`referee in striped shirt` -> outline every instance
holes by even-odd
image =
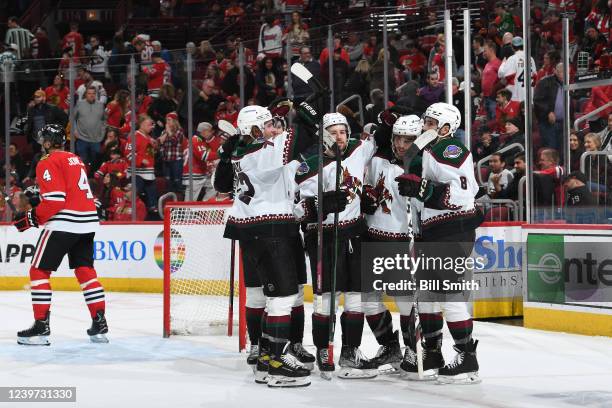
[[[32,57],[36,58],[38,54],[38,46],[36,37],[28,30],[19,26],[17,17],[12,16],[8,20],[8,30],[5,39],[5,43],[10,44],[15,44],[18,46],[17,55],[17,59],[21,59],[23,54],[23,49],[30,48]]]

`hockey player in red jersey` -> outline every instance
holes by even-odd
[[[43,226],[36,248],[29,274],[35,322],[31,328],[18,332],[18,343],[26,345],[49,345],[48,337],[50,333],[49,320],[52,290],[49,281],[52,272],[57,269],[67,254],[70,268],[74,270],[81,287],[93,321],[91,327],[87,332],[93,342],[108,342],[105,335],[108,331],[105,315],[105,300],[103,287],[98,281],[96,272],[93,266],[93,243],[95,232],[100,224],[93,195],[89,185],[85,166],[79,157],[72,153],[63,150],[65,142],[65,131],[60,125],[51,124],[43,127],[39,133],[39,140],[50,143],[48,154],[39,161],[36,170],[37,182],[40,189],[40,203],[30,210],[16,214],[14,224],[20,233],[32,227]]]

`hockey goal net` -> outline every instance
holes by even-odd
[[[245,344],[246,330],[244,315],[244,291],[241,286],[241,266],[237,244],[228,239],[222,238],[228,211],[232,204],[216,204],[181,202],[167,204],[164,211],[164,338],[173,335],[195,335],[226,334],[230,336],[237,332],[239,339],[239,346],[242,350]]]

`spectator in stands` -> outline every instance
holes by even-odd
[[[509,32],[515,34],[520,31],[521,26],[521,22],[518,17],[511,14],[506,8],[505,3],[501,2],[496,2],[494,11],[496,16],[494,22],[495,25],[498,29],[499,35],[503,35],[504,33]]]
[[[273,59],[270,57],[265,57],[262,61],[256,75],[256,83],[258,88],[257,99],[258,104],[262,106],[266,106],[276,98],[281,93],[283,85],[283,77],[275,65]]]
[[[16,184],[20,185],[23,179],[27,176],[28,168],[15,143],[11,143],[9,146],[9,155],[10,165],[13,171],[15,172]]]
[[[291,15],[291,24],[284,30],[283,39],[291,48],[292,55],[300,55],[300,49],[307,44],[310,37],[308,30],[308,25],[302,21],[302,14],[298,11],[294,11]]]
[[[342,99],[345,99],[355,94],[360,95],[365,104],[369,100],[370,74],[370,65],[367,59],[361,59],[345,83],[342,95]]]
[[[520,115],[520,102],[511,100],[512,94],[510,90],[505,88],[497,91],[496,98],[497,107],[496,108],[496,122],[497,130],[503,133],[505,129],[506,122],[511,119]]]
[[[181,186],[183,159],[182,148],[185,137],[184,132],[178,120],[178,114],[175,112],[171,112],[166,115],[165,129],[158,140],[160,151],[162,157],[164,177],[166,178],[169,188],[168,190],[177,193],[181,192]]]
[[[313,58],[310,47],[302,47],[300,50],[300,57],[297,62],[299,62],[303,65],[316,77],[321,77],[321,68],[319,62]],[[292,85],[294,97],[294,102],[296,105],[305,100],[312,92],[311,88],[292,73]]]
[[[31,57],[30,49],[22,49],[22,59],[18,61],[15,66],[15,80],[17,81],[17,85],[19,100],[19,107],[24,110],[30,99],[30,94],[31,96],[35,90],[43,88],[46,83],[46,79],[43,72],[43,68],[40,61]]]
[[[500,138],[500,142],[499,149],[501,149],[512,144],[516,143],[520,144],[524,147],[525,143],[524,126],[524,117],[520,116],[516,116],[513,118],[507,119],[505,123],[505,133]]]
[[[223,74],[221,70],[219,65],[214,64],[210,64],[207,68],[203,79],[206,80],[206,79],[210,79],[214,81],[215,87],[217,89],[221,88],[223,79]],[[228,61],[230,60],[226,60],[224,61]]]
[[[187,188],[185,197],[190,200],[205,201],[214,196],[215,192],[211,180],[212,174],[218,162],[217,151],[224,141],[222,137],[215,135],[212,124],[205,122],[201,122],[197,128],[197,134],[192,137],[193,151],[193,177],[194,193],[193,198],[190,198],[188,189],[189,181],[189,170],[187,164],[183,167],[183,183]],[[183,143],[184,152],[187,152],[187,139]]]
[[[383,90],[377,88],[371,90],[369,98],[370,103],[365,106],[365,123],[377,123],[377,119],[379,114],[386,109],[384,102],[384,94]]]
[[[266,57],[276,59],[280,57],[283,51],[282,44],[282,39],[283,35],[279,20],[272,15],[266,15],[264,24],[260,27],[257,53],[260,55],[262,54]]]
[[[407,52],[399,60],[400,65],[404,68],[404,78],[406,81],[413,80],[422,81],[425,72],[425,68],[427,61],[423,53],[419,51],[414,40],[410,39],[406,42]]]
[[[69,32],[63,37],[62,44],[62,49],[71,48],[73,55],[80,57],[84,55],[84,40],[82,35],[78,31],[79,27],[77,22],[72,22],[69,26]]]
[[[543,59],[543,64],[540,70],[537,71],[536,80],[536,84],[545,77],[554,74],[555,67],[561,60],[559,52],[557,50],[553,50],[545,53]]]
[[[334,93],[336,98],[336,102],[340,101],[342,97],[344,87],[351,72],[351,70],[348,63],[341,58],[341,48],[334,49],[333,58],[333,78],[334,80],[333,85]]]
[[[594,62],[600,58],[607,46],[607,41],[604,35],[601,34],[594,24],[587,22],[585,35],[580,46],[580,50],[584,52],[588,52],[592,62]]]
[[[161,57],[166,63],[171,64],[173,60],[171,53],[166,49],[162,47],[162,43],[160,41],[156,40],[151,42],[152,47],[154,52],[159,52],[161,56]]]
[[[244,9],[239,5],[237,1],[231,0],[229,6],[225,11],[224,16],[225,16],[224,21],[226,25],[230,25],[235,24],[241,21],[245,14]]]
[[[221,88],[226,95],[240,95],[240,67],[235,63],[235,59],[228,64],[228,70],[223,79]],[[243,67],[245,87],[245,97],[247,100],[251,98],[254,92],[255,82],[255,78],[250,65],[246,64]]]
[[[40,150],[40,146],[38,138],[38,132],[44,125],[53,123],[61,125],[65,127],[68,121],[68,117],[64,111],[57,107],[46,103],[46,96],[45,92],[41,90],[38,90],[34,93],[33,100],[29,105],[27,112],[27,120],[24,132],[28,136],[29,142],[33,144],[33,148],[36,153]]]
[[[472,51],[473,51],[471,60],[473,65],[478,71],[482,72],[488,62],[484,55],[484,46],[485,42],[484,38],[480,35],[475,35],[472,41]]]
[[[240,101],[238,97],[230,95],[231,96],[226,97],[225,101],[220,103],[217,111],[215,115],[215,121],[217,124],[219,120],[225,120],[231,123],[235,126],[237,125],[238,110],[235,108],[240,105]]]
[[[349,65],[351,69],[354,69],[364,57],[364,46],[359,37],[358,33],[354,32],[350,32],[348,36],[347,42],[344,46],[349,55],[350,61]]]
[[[25,178],[22,181],[23,184],[26,185],[32,184],[36,182],[36,167],[43,155],[46,155],[46,151],[50,148],[51,145],[49,141],[45,141],[47,142],[43,142],[42,151],[38,151],[33,157],[28,171]]]
[[[381,48],[378,42],[377,34],[373,33],[369,35],[368,40],[363,46],[363,56],[368,59],[370,63],[373,63],[375,56],[377,56],[379,51]]]
[[[112,101],[105,107],[106,114],[107,126],[114,129],[120,129],[125,123],[127,113],[130,107],[130,92],[124,89],[121,89],[116,92]]]
[[[607,117],[607,127],[602,130],[598,135],[601,141],[601,150],[609,152],[612,154],[612,112],[610,112]],[[612,162],[612,158],[609,154],[609,158]]]
[[[37,58],[38,56],[38,46],[36,38],[30,31],[19,26],[17,17],[13,16],[10,16],[7,23],[8,29],[5,36],[5,44],[16,44],[16,50],[15,50],[17,59],[22,59],[22,54],[24,49],[30,49],[32,57]]]
[[[512,41],[514,37],[513,33],[510,32],[506,32],[502,37],[502,45],[500,49],[500,56],[499,56],[503,63],[503,61],[504,61],[516,53],[512,45]]]
[[[427,71],[430,72],[434,71],[438,71],[440,80],[442,82],[446,81],[446,73],[445,62],[446,58],[445,47],[445,40],[443,34],[439,34],[438,39],[434,46],[430,52],[427,64]],[[452,63],[452,72],[454,76],[457,72],[457,63],[453,54]]]
[[[590,97],[589,99],[582,109],[584,114],[589,113],[607,104],[612,101],[612,85],[604,85],[602,86],[596,86],[590,89]],[[589,121],[591,128],[596,128],[595,132],[600,129],[597,125],[604,127],[606,126],[609,113],[612,113],[612,107],[609,107],[602,111]],[[597,122],[596,126],[593,122]]]
[[[136,170],[136,190],[138,194],[144,194],[146,206],[149,212],[153,214],[157,213],[157,190],[154,170],[155,160],[155,152],[157,148],[157,143],[151,136],[154,126],[153,120],[148,115],[139,115],[137,124],[135,152]],[[126,144],[126,155],[128,160],[131,160],[131,155],[134,154],[131,144]]]
[[[161,57],[161,53],[157,52],[152,52],[152,64],[142,66],[142,72],[147,76],[147,86],[149,95],[155,98],[159,95],[160,90],[162,86],[171,82],[171,69],[169,64]]]
[[[444,97],[444,84],[440,83],[439,77],[439,73],[436,71],[429,73],[427,77],[426,86],[419,89],[418,94],[425,102],[428,105],[439,102],[443,101]]]
[[[583,152],[584,154],[584,149],[576,131],[572,130],[570,133],[570,139],[569,143],[570,151],[570,171],[575,171],[580,170],[580,159]]]
[[[116,140],[104,145],[104,158],[105,160],[96,172],[93,174],[96,181],[104,180],[108,176],[112,175],[119,180],[123,180],[127,178],[127,172],[130,164],[126,159],[122,157],[121,152],[122,152],[121,147],[118,141]],[[106,184],[105,180],[104,184]]]
[[[155,124],[155,128],[153,131],[153,137],[158,137],[165,128],[166,115],[171,112],[175,112],[177,109],[177,103],[175,99],[175,89],[171,84],[167,83],[162,85],[158,97],[153,99],[148,109],[148,114]]]
[[[350,64],[350,58],[348,53],[344,47],[343,48],[342,39],[339,34],[335,34],[333,41],[333,50],[340,49],[341,51],[341,58],[348,64]],[[327,78],[328,60],[330,53],[329,47],[325,47],[322,51],[319,57],[319,61],[323,74],[321,75],[325,78]]]
[[[559,63],[555,69],[555,74],[544,78],[536,86],[533,99],[534,105],[534,112],[537,119],[543,146],[557,149],[560,145],[561,137],[563,130],[562,126],[564,118],[562,81],[563,79],[563,64]]]
[[[201,65],[207,66],[216,59],[216,52],[212,45],[211,45],[210,41],[203,40],[200,43],[198,50],[196,63]]]
[[[589,183],[589,187],[591,191],[600,193],[600,199],[604,201],[604,192],[610,193],[612,190],[612,165],[609,160],[605,160],[602,155],[593,155],[586,158],[585,165],[585,172],[588,177]],[[597,133],[589,133],[584,136],[584,148],[586,152],[596,152],[601,150],[601,140]]]
[[[477,161],[489,155],[498,150],[498,144],[499,142],[497,138],[493,138],[491,129],[485,126],[486,127],[481,128],[481,133],[479,141],[476,144],[473,152],[475,161]]]
[[[52,85],[48,86],[45,90],[46,98],[49,104],[53,105],[58,107],[68,113],[68,107],[69,89],[66,85],[62,74],[58,74],[54,77]]]
[[[497,57],[496,53],[497,51],[497,45],[492,41],[487,41],[484,46],[484,56],[487,60],[487,62],[481,76],[481,86],[484,105],[487,117],[487,120],[493,120],[495,117],[495,110],[496,106],[495,93],[498,82],[499,84],[498,72],[501,62]]]
[[[125,186],[123,190],[123,198],[111,208],[111,214],[113,214],[112,221],[132,221],[132,187],[131,183]],[[145,205],[138,195],[136,197],[136,214],[135,221],[144,221],[147,217],[147,209]]]
[[[603,33],[607,40],[610,40],[609,34],[611,25],[611,8],[610,4],[608,0],[597,0],[592,2],[593,6],[590,12],[585,19],[587,26],[591,25],[596,28],[599,32]]]
[[[120,152],[125,152],[125,146],[127,142],[127,138],[121,138],[118,130],[114,128],[107,127],[106,132],[105,138],[102,147],[102,151],[106,152],[111,144],[115,142],[119,144],[120,148]]]
[[[76,140],[75,150],[88,168],[90,172],[96,168],[100,151],[101,143],[105,135],[105,109],[103,104],[96,100],[96,88],[92,86],[87,88],[84,99],[78,101],[75,108],[74,121],[74,128],[72,132]]]
[[[83,99],[87,90],[92,87],[96,90],[96,98],[101,104],[106,104],[107,100],[107,94],[105,89],[103,85],[100,81],[94,80],[90,72],[85,69],[84,68],[81,78],[84,82],[76,90],[78,100]]]
[[[371,66],[370,73],[370,79],[371,77],[370,86],[371,89],[379,88],[384,90],[384,66],[385,50],[381,49],[378,54],[378,58],[375,63]],[[389,100],[395,100],[395,93],[396,85],[395,76],[394,65],[389,60],[388,69],[388,78]]]
[[[444,28],[442,22],[438,22],[436,11],[431,8],[427,13],[427,24],[418,34],[419,41],[419,45],[422,51],[428,56],[435,43],[438,37],[438,33],[442,32]]]
[[[500,178],[493,180],[495,192],[491,195],[494,199],[510,199],[515,201],[518,200],[519,186],[520,179],[525,175],[526,169],[524,152],[519,152],[514,157],[514,174],[512,179],[505,188],[502,188]]]
[[[512,173],[506,168],[506,161],[503,155],[499,153],[493,153],[490,158],[488,163],[489,163],[490,172],[487,184],[487,192],[491,198],[495,198],[495,193],[506,188],[513,179],[514,177]]]
[[[568,223],[595,223],[597,217],[596,212],[597,200],[587,186],[588,181],[586,175],[579,171],[574,171],[566,176],[563,181],[563,186],[566,193],[565,208],[565,218]]]
[[[214,82],[211,80],[204,80],[202,87],[197,99],[194,101],[193,114],[193,126],[196,127],[201,122],[207,122],[211,123],[214,122],[214,116],[217,110],[218,106],[224,99],[215,93]]]

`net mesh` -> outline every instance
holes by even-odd
[[[229,207],[202,206],[202,207],[171,207],[169,221],[170,235],[169,239],[170,251],[170,326],[172,334],[222,334],[227,332],[230,285],[231,241],[222,237]],[[238,272],[234,272],[234,324],[238,325]]]

